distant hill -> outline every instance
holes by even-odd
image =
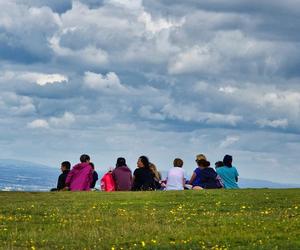
[[[52,188],[56,186],[58,177],[60,173],[59,168],[53,168],[40,164],[30,162],[7,159],[0,159],[0,190],[5,191],[47,191]],[[300,184],[286,184],[271,182],[272,181],[249,179],[241,178],[239,181],[239,187],[244,188],[299,188]],[[162,177],[166,179],[167,171],[162,171]],[[104,173],[104,171],[98,170],[99,179]],[[99,188],[99,182],[97,182],[96,187]]]
[[[13,190],[18,191],[46,191],[56,186],[57,179],[59,174],[60,174],[59,169],[52,168],[48,166],[43,165],[30,162],[14,160],[6,159],[0,159],[0,190],[5,191],[9,191]]]
[[[239,183],[240,188],[300,188],[300,184],[292,184],[278,183],[265,180],[248,179],[244,178],[240,178]]]

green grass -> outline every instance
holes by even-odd
[[[0,249],[7,249],[300,249],[300,189],[280,190],[270,190],[266,189],[252,190],[215,190],[168,192],[120,192],[110,193],[96,192],[74,193],[69,192],[45,193],[0,192]]]

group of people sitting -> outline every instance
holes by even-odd
[[[100,187],[102,191],[139,191],[162,190],[177,190],[192,189],[196,190],[205,189],[216,189],[220,188],[233,189],[239,188],[237,184],[239,175],[236,168],[232,164],[232,156],[228,155],[224,156],[223,161],[219,161],[215,163],[215,169],[210,167],[210,163],[202,153],[196,156],[197,167],[193,172],[191,178],[187,181],[183,168],[183,160],[179,158],[174,159],[173,166],[168,172],[166,179],[163,180],[155,165],[149,161],[148,157],[144,156],[138,157],[137,166],[133,173],[127,165],[125,158],[121,157],[117,159],[115,169],[110,168],[108,172],[104,174],[100,181]],[[80,162],[71,168],[71,163],[67,161],[61,162],[61,169],[62,173],[58,179],[57,188],[50,191],[83,191],[98,190],[95,188],[98,180],[98,175],[93,164],[88,155],[84,154],[80,158]]]

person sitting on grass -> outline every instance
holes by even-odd
[[[197,190],[198,189],[210,189],[223,188],[222,183],[220,183],[220,181],[216,172],[213,168],[209,167],[210,166],[210,162],[206,160],[206,159],[205,155],[201,154],[200,154],[196,156],[196,162],[198,166],[194,171],[189,183],[193,185],[193,189]]]
[[[174,158],[173,165],[174,167],[169,170],[168,173],[167,177],[166,190],[184,190],[185,183],[184,170],[182,169],[183,163],[182,159],[178,158],[176,158],[175,160]]]
[[[149,161],[147,157],[145,156],[140,156],[137,162],[137,167],[134,172],[133,177],[133,185],[132,190],[135,191],[146,191],[155,190],[154,177],[154,176],[151,170],[150,169]]]
[[[63,172],[59,175],[57,184],[57,188],[54,188],[50,190],[52,191],[59,191],[64,190],[64,189],[66,186],[66,184],[65,184],[67,176],[70,171],[71,163],[69,161],[65,161],[61,163],[61,172]]]
[[[149,163],[149,167],[152,173],[153,173],[154,181],[155,189],[157,190],[161,190],[162,188],[162,180],[160,172],[158,171],[156,165],[152,163]]]
[[[90,187],[91,189],[95,190],[95,186],[98,179],[98,174],[95,170],[95,167],[93,163],[92,162],[88,163],[90,164],[93,170],[93,180]]]
[[[101,190],[103,191],[110,192],[115,191],[115,182],[113,178],[112,171],[113,173],[113,169],[114,168],[110,167],[107,173],[105,173],[101,179]]]
[[[117,191],[130,191],[132,187],[132,174],[131,170],[127,166],[125,158],[121,157],[120,156],[117,160],[116,164],[116,168],[112,171],[112,175],[115,182],[116,190]]]
[[[216,170],[218,174],[221,178],[224,184],[224,187],[227,189],[235,189],[239,188],[237,183],[238,181],[238,177],[239,175],[237,169],[233,166],[232,165],[232,156],[230,155],[225,155],[223,160],[224,166],[217,168],[217,170]]]
[[[72,170],[70,171],[66,179],[66,183],[67,189],[71,190],[72,191],[90,191],[90,187],[92,182],[93,182],[93,170],[90,164],[90,158],[88,155],[84,154],[80,156],[80,163],[76,164],[78,165],[73,166]]]

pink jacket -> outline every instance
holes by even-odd
[[[66,186],[68,186],[69,187],[71,191],[88,191],[90,190],[90,186],[93,180],[93,170],[89,163],[80,163],[76,165],[75,165],[69,173],[66,179]]]
[[[115,191],[115,183],[113,179],[112,173],[111,172],[107,172],[106,175],[105,173],[101,180],[101,190],[103,191],[112,192],[110,191]]]

